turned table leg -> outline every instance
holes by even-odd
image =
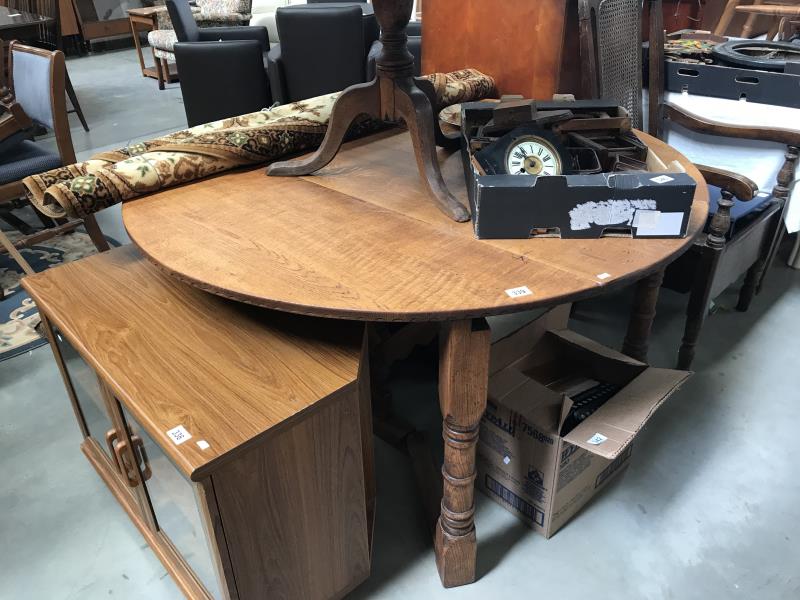
[[[439,397],[443,420],[444,455],[443,476],[443,495],[441,503],[441,514],[435,530],[435,549],[437,566],[442,583],[446,588],[472,583],[475,578],[476,550],[477,544],[474,523],[474,483],[476,475],[475,453],[480,421],[486,407],[490,345],[490,330],[484,319],[451,322],[443,325],[440,338]]]
[[[664,275],[664,271],[660,270],[640,280],[637,284],[634,301],[625,338],[622,349],[623,353],[642,362],[647,362],[647,358],[651,328],[656,312],[656,307],[660,288]]]

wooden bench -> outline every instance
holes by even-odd
[[[364,325],[276,313],[219,298],[164,275],[128,246],[26,277],[22,283],[38,305],[84,439],[81,449],[188,598],[331,598],[343,596],[369,576],[374,492],[368,382],[359,376]]]

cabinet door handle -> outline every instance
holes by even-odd
[[[129,487],[133,488],[138,485],[138,481],[132,471],[136,468],[135,463],[129,457],[129,447],[127,441],[123,440],[114,444],[114,450],[117,462],[121,467],[121,473],[126,479]]]
[[[137,452],[140,458],[139,463],[142,479],[143,481],[147,481],[151,478],[152,473],[147,454],[142,440],[138,435],[134,434],[131,437],[131,441],[136,454]]]
[[[118,458],[116,450],[116,446],[118,435],[116,429],[111,429],[105,434],[105,439],[110,455],[119,474],[122,474],[122,468]]]

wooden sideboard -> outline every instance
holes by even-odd
[[[340,598],[369,575],[372,504],[374,500],[368,403],[359,374],[363,325],[279,314],[224,300],[169,278],[127,246],[25,278],[24,285],[39,307],[83,437],[82,450],[185,595],[191,599]]]

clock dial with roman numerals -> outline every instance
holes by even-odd
[[[550,142],[541,137],[531,135],[515,139],[507,151],[505,165],[507,173],[512,174],[543,176],[562,175],[563,167],[560,154]]]

